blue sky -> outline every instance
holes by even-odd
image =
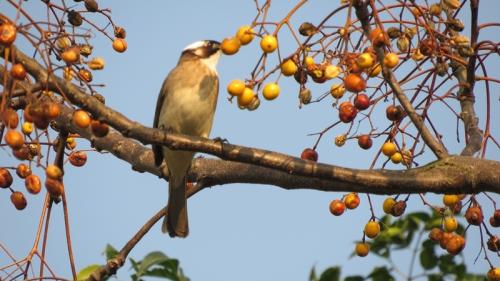
[[[320,269],[334,265],[343,265],[346,274],[366,273],[381,261],[374,257],[348,259],[354,246],[353,241],[361,239],[363,226],[370,217],[366,196],[361,194],[362,203],[359,208],[340,217],[333,217],[328,211],[328,202],[343,195],[306,190],[287,191],[271,186],[234,184],[206,189],[189,200],[190,236],[186,239],[172,239],[162,234],[158,224],[132,252],[130,256],[137,259],[154,250],[159,250],[179,259],[186,274],[193,280],[288,280],[292,281],[307,280],[310,268],[315,265]],[[112,52],[111,43],[100,34],[94,40],[94,54],[106,58],[106,69],[94,75],[95,80],[107,84],[100,92],[105,95],[107,105],[146,125],[152,124],[157,95],[164,78],[177,61],[181,50],[188,44],[201,39],[221,39],[233,35],[239,26],[250,23],[256,14],[254,2],[249,0],[241,1],[125,1],[109,0],[99,4],[112,8],[114,22],[126,28],[129,48],[123,55]],[[72,224],[72,234],[77,268],[103,261],[102,251],[108,242],[119,249],[146,220],[167,202],[167,183],[151,175],[133,172],[129,165],[109,155],[93,153],[84,168],[67,170],[65,180]],[[337,113],[331,109],[331,101],[304,107],[297,108],[297,86],[292,79],[281,79],[282,93],[276,101],[262,102],[260,108],[255,112],[242,111],[226,100],[225,86],[231,79],[248,77],[260,53],[257,42],[253,43],[232,57],[223,56],[218,66],[221,87],[215,123],[211,135],[226,138],[232,143],[274,150],[293,155],[314,144],[315,138],[306,135],[321,130],[337,120]],[[29,207],[23,212],[14,211],[6,194],[0,194],[1,243],[8,246],[19,258],[28,252],[31,246],[43,197],[28,195]],[[333,145],[333,138],[340,130],[327,134],[319,146],[320,162],[358,168],[368,168],[381,140],[376,140],[373,150],[361,151],[353,141],[340,148]],[[47,261],[62,275],[70,276],[66,255],[61,205],[53,209]],[[309,2],[290,22],[297,26],[306,18],[313,23],[319,22],[339,1],[318,0]],[[478,238],[474,230],[465,251],[473,272],[485,272],[488,266],[480,259],[475,266],[471,263],[478,251]],[[452,153],[460,152],[454,140],[455,119],[446,120],[448,114],[435,114],[450,138]],[[271,20],[283,17],[291,6],[291,1],[273,1]],[[493,11],[497,8],[493,1],[482,1],[481,21],[494,21]],[[399,257],[403,271],[407,270],[409,251]],[[423,209],[422,202],[414,197],[409,210]],[[39,13],[37,1],[23,3],[33,12]],[[126,281],[129,271],[126,265],[117,276]],[[500,160],[499,150],[490,149],[490,158]],[[314,88],[313,94],[320,95],[328,86]],[[290,39],[286,31],[281,42],[284,47]],[[498,94],[494,93],[493,104],[498,110]],[[379,207],[382,197],[375,197],[375,204]],[[0,151],[0,159],[7,159],[5,151]],[[428,196],[435,202],[439,202],[440,196]],[[4,10],[8,4],[1,2],[0,10]],[[0,264],[5,264],[5,257],[0,255]],[[15,184],[20,187],[23,183],[16,179]],[[500,261],[498,257],[492,260],[498,265]],[[498,111],[492,116],[499,120]],[[283,50],[295,49],[289,45]]]

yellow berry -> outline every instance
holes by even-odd
[[[245,89],[245,85],[244,81],[240,80],[233,80],[228,84],[227,89],[228,93],[233,96],[239,96],[243,93]]]
[[[273,52],[277,49],[278,43],[277,39],[275,36],[269,35],[264,35],[261,40],[260,43],[261,48],[265,53],[269,53]]]
[[[449,216],[445,218],[443,223],[443,227],[445,231],[450,233],[455,231],[457,229],[458,225],[458,223],[455,217]]]
[[[330,92],[333,97],[337,99],[338,99],[342,98],[345,92],[345,87],[341,84],[333,84],[330,89]]]
[[[391,161],[395,164],[398,164],[402,162],[403,158],[402,154],[398,152],[396,152],[391,156],[390,157]]]
[[[33,129],[33,123],[29,122],[24,122],[22,125],[22,132],[26,135],[28,135],[32,133]]]
[[[391,197],[389,197],[385,199],[383,203],[383,209],[384,213],[389,214],[391,214],[393,208],[396,203],[396,201]]]
[[[368,238],[375,238],[380,232],[380,225],[378,222],[374,221],[370,221],[365,225],[364,232]]]
[[[246,87],[245,88],[242,94],[237,97],[238,106],[245,107],[251,103],[255,95],[254,91],[250,88]]]
[[[262,93],[263,93],[264,98],[267,100],[272,100],[279,96],[280,90],[280,88],[278,84],[276,83],[268,83],[264,88]]]
[[[295,74],[297,72],[298,68],[294,61],[290,59],[287,59],[281,66],[281,71],[284,76],[291,76]]]
[[[396,153],[397,152],[397,148],[396,144],[395,144],[391,142],[385,142],[382,147],[382,150],[383,154],[389,157],[390,157]]]
[[[241,44],[242,45],[246,45],[250,43],[253,40],[254,36],[254,32],[252,28],[250,26],[246,25],[245,26],[241,26],[238,30],[236,34],[236,36]]]
[[[327,79],[331,79],[335,78],[340,74],[341,70],[341,68],[337,66],[333,65],[329,65],[325,68],[324,73],[324,77]]]
[[[393,53],[389,53],[385,55],[383,62],[386,67],[390,68],[394,68],[399,62],[399,58],[397,54]]]
[[[453,208],[460,200],[458,196],[453,194],[447,195],[449,194],[445,194],[444,196],[443,194],[443,204],[448,207]]]
[[[239,40],[237,38],[233,37],[234,38],[225,38],[221,43],[220,47],[222,52],[227,55],[231,55],[235,54],[239,51],[240,45],[241,45]]]

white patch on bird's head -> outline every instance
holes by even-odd
[[[220,43],[215,41],[209,40],[204,40],[202,41],[198,41],[191,44],[184,48],[184,52],[188,51],[192,53],[198,57],[202,63],[204,63],[209,69],[213,71],[217,74],[216,67],[221,54],[220,47]]]
[[[204,46],[206,44],[205,41],[198,41],[196,42],[195,42],[185,47],[183,51],[190,50],[194,50]]]

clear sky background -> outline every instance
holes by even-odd
[[[190,236],[186,239],[171,239],[160,232],[160,225],[156,226],[131,253],[131,258],[140,259],[148,252],[159,250],[179,259],[187,276],[194,280],[241,280],[287,280],[294,281],[307,280],[311,267],[316,266],[320,270],[333,265],[342,265],[345,274],[364,274],[383,262],[374,256],[349,258],[354,246],[353,241],[361,239],[363,226],[370,217],[366,197],[363,193],[361,207],[340,217],[333,217],[328,210],[329,202],[340,194],[304,190],[288,191],[272,186],[234,184],[206,189],[189,200]],[[100,1],[101,6],[112,8],[114,22],[126,28],[129,48],[123,55],[112,51],[110,41],[100,34],[94,40],[94,55],[106,58],[106,70],[94,73],[94,81],[107,84],[102,90],[108,106],[145,125],[151,125],[158,92],[165,76],[176,64],[181,51],[188,44],[201,39],[221,39],[233,35],[240,25],[250,24],[256,13],[254,1],[238,1],[218,0],[206,1]],[[86,166],[79,169],[67,168],[65,181],[70,211],[73,243],[77,268],[105,261],[102,252],[107,242],[120,249],[144,222],[163,206],[167,199],[167,183],[149,174],[142,174],[132,171],[129,165],[109,155],[92,153]],[[221,87],[215,122],[211,136],[227,138],[231,143],[267,149],[298,156],[304,148],[312,146],[316,139],[307,135],[321,130],[337,120],[337,112],[331,109],[331,100],[298,109],[298,86],[292,79],[281,79],[282,93],[276,101],[262,102],[261,107],[255,112],[242,111],[226,100],[225,86],[231,79],[248,77],[261,51],[256,40],[234,57],[223,56],[218,67]],[[26,210],[19,212],[12,207],[6,191],[0,194],[0,242],[8,246],[17,257],[27,254],[32,245],[43,197],[28,195],[29,204]],[[377,139],[372,150],[362,151],[353,141],[338,149],[333,143],[334,136],[345,131],[343,126],[325,136],[319,147],[320,162],[356,168],[368,168],[381,142]],[[69,277],[61,205],[55,205],[52,216],[47,259],[59,274]],[[316,0],[306,4],[290,22],[297,27],[304,19],[317,23],[341,1]],[[479,250],[478,230],[472,229],[465,252],[471,271],[484,273],[489,268],[482,258],[473,266],[473,260]],[[462,144],[456,145],[454,133],[456,120],[445,111],[433,115],[451,144],[451,153],[458,153]],[[481,22],[497,20],[498,5],[492,0],[481,2]],[[281,19],[296,1],[273,1],[270,19]],[[403,273],[408,271],[409,249],[398,257]],[[38,1],[28,1],[23,4],[36,14],[43,15]],[[291,41],[286,31],[280,41],[285,51],[294,49],[295,45],[284,46]],[[409,210],[424,209],[422,202],[415,197],[410,202]],[[130,272],[128,264],[117,274],[121,280],[127,280]],[[1,165],[12,160],[3,149],[0,153]],[[317,97],[329,87],[329,83],[312,90]],[[490,147],[489,158],[500,160],[499,151]],[[380,204],[383,197],[375,197],[377,215],[382,215]],[[492,30],[486,35],[498,42],[498,30]],[[493,105],[498,109],[498,86],[492,97]],[[440,202],[440,196],[428,196],[434,202]],[[7,10],[7,4],[1,1],[0,11]],[[6,264],[6,257],[0,254],[0,264]],[[500,265],[500,259],[490,255],[496,265]],[[499,133],[498,123],[494,123],[493,130]],[[22,182],[16,179],[15,186],[22,187]],[[433,158],[428,157],[421,160],[422,164]],[[491,69],[498,69],[498,59]],[[391,163],[387,168],[399,168]],[[498,110],[493,119],[499,120]]]

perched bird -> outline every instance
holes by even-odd
[[[220,42],[205,40],[188,45],[183,51],[177,65],[168,75],[165,79],[158,97],[153,127],[166,130],[170,132],[208,138],[211,129],[217,101],[219,83],[216,65],[220,56]],[[168,232],[171,237],[186,237],[189,231],[188,224],[186,189],[186,177],[195,153],[190,151],[184,151],[172,150],[162,145],[153,145],[155,164],[159,167],[165,158],[169,174],[169,195],[167,209],[167,213],[162,226],[162,232]]]

